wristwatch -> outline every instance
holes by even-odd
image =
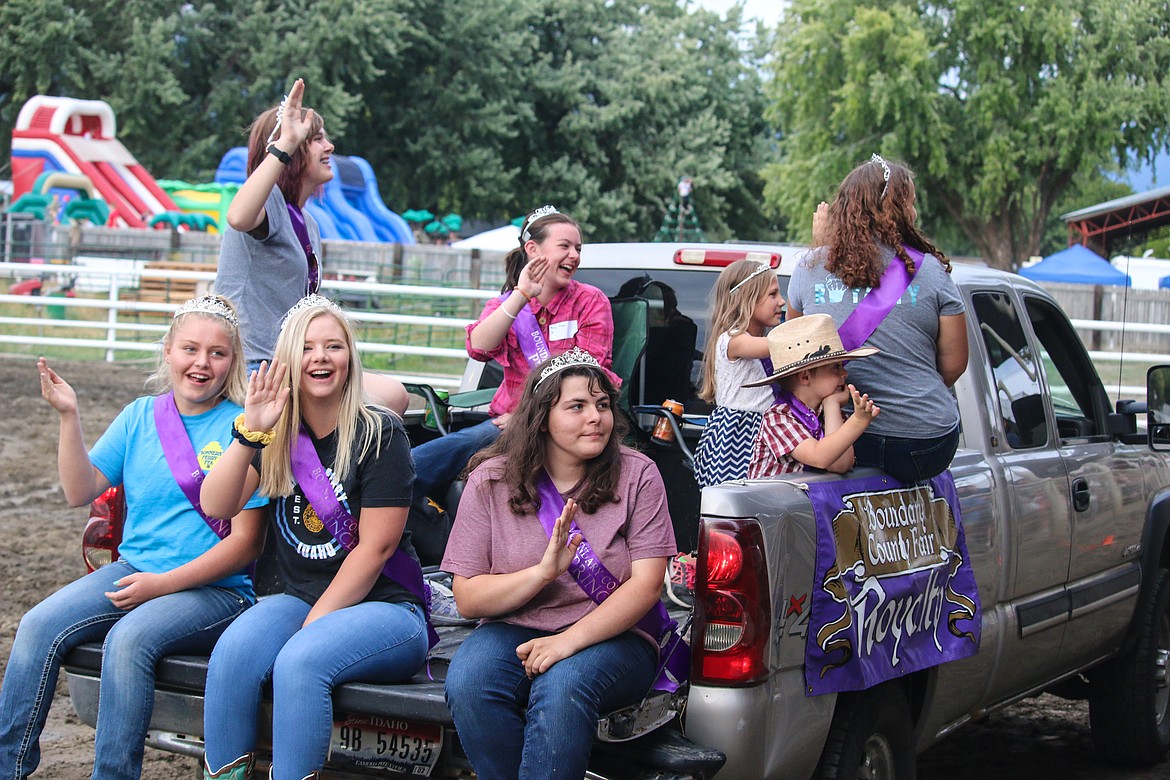
[[[278,159],[282,164],[286,165],[290,164],[292,158],[290,154],[276,147],[275,143],[273,143],[268,145],[267,152]]]

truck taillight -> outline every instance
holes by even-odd
[[[676,250],[673,259],[674,263],[680,265],[695,265],[713,267],[725,267],[739,260],[746,259],[752,260],[758,263],[767,263],[774,269],[779,268],[781,261],[781,255],[776,252],[748,249],[738,250],[690,248]]]
[[[762,680],[767,675],[766,654],[771,627],[770,594],[761,528],[755,519],[704,519],[700,526],[695,600],[696,620],[692,656],[692,679],[697,682],[721,685],[748,685]]]
[[[108,489],[90,504],[90,516],[83,533],[82,543],[84,560],[88,570],[93,571],[114,561],[120,544],[125,513],[124,493],[119,485]]]

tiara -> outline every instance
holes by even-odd
[[[884,183],[880,198],[884,198],[887,191],[891,173],[890,167],[884,158],[880,155],[874,152],[871,156],[870,162],[880,164],[883,170],[883,179]]]
[[[313,308],[323,308],[339,315],[344,316],[343,310],[335,303],[331,300],[314,292],[300,300],[289,309],[282,319],[280,325],[280,331],[283,331],[285,327],[290,320],[297,312]]]
[[[533,389],[537,388],[548,377],[562,370],[577,366],[587,366],[600,369],[600,364],[593,355],[577,346],[550,360],[542,370],[539,378]]]
[[[735,293],[738,289],[757,276],[771,270],[771,265],[768,263],[760,263],[755,270],[746,277],[730,288],[729,293]]]
[[[523,224],[524,226],[521,233],[520,241],[522,244],[530,240],[531,234],[529,229],[535,221],[546,216],[559,213],[556,207],[549,205],[545,205],[538,208],[530,214]]]
[[[200,313],[223,318],[234,328],[238,328],[239,324],[237,317],[230,307],[217,297],[212,295],[208,295],[187,300],[176,309],[173,318],[177,319],[181,316],[191,313]]]
[[[274,141],[281,126],[286,103],[288,98],[286,93],[278,107],[276,117],[276,121],[266,143],[270,144]]]

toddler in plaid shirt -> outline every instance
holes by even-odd
[[[809,467],[840,473],[848,471],[853,465],[853,444],[881,410],[871,399],[846,383],[845,360],[873,355],[878,349],[863,346],[851,351],[844,350],[832,317],[826,314],[813,314],[792,319],[774,328],[767,336],[773,369],[765,380],[754,382],[749,386],[772,385],[775,403],[764,415],[760,430],[755,440],[747,477],[753,479],[801,471]],[[851,401],[854,411],[845,419],[841,408]]]

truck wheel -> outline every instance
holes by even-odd
[[[916,771],[913,728],[908,701],[903,691],[896,685],[887,683],[869,690],[839,695],[829,733],[815,775],[818,780],[914,780]]]
[[[1122,655],[1100,666],[1090,674],[1090,722],[1092,735],[1098,752],[1109,762],[1125,766],[1146,767],[1160,763],[1170,751],[1170,570],[1159,569],[1146,595],[1137,606],[1134,618],[1137,639],[1135,645]]]

